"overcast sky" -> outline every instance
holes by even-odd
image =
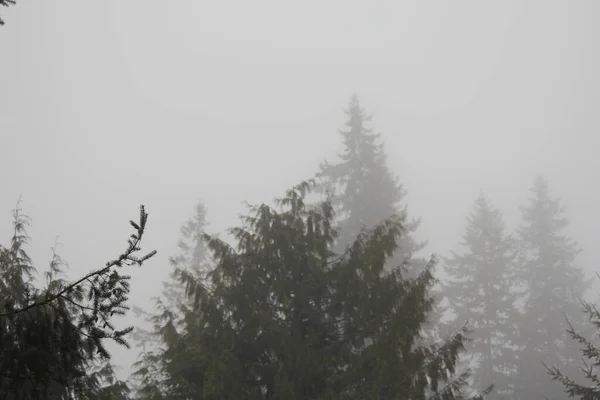
[[[390,164],[409,192],[409,213],[424,217],[419,237],[431,241],[426,252],[445,255],[459,243],[465,217],[481,189],[504,211],[510,228],[518,222],[518,206],[527,200],[527,190],[538,172],[547,175],[553,193],[562,197],[572,223],[570,231],[584,249],[579,261],[590,273],[597,270],[600,220],[600,162],[598,156],[600,124],[599,1],[334,1],[117,1],[23,1],[1,12],[7,23],[0,31],[0,242],[9,241],[11,210],[22,194],[24,211],[31,216],[32,255],[42,271],[48,265],[55,236],[60,235],[62,257],[71,263],[71,276],[96,268],[125,248],[129,219],[137,219],[139,204],[145,204],[150,216],[145,248],[160,253],[140,270],[132,271],[133,302],[147,308],[169,270],[168,257],[175,253],[180,224],[192,215],[195,202],[205,200],[213,233],[235,224],[243,202],[267,202],[302,179],[312,177],[320,161],[341,149],[337,131],[345,120],[344,110],[353,91],[373,116],[373,128],[384,135]],[[125,366],[136,357],[119,351],[114,359]]]

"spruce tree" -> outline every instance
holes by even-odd
[[[402,204],[407,192],[387,165],[387,160],[380,134],[376,133],[368,126],[372,118],[361,105],[356,94],[353,94],[345,112],[348,117],[344,129],[339,132],[342,138],[343,150],[337,163],[325,162],[321,164],[319,174],[323,187],[334,192],[333,203],[340,219],[339,224],[340,236],[337,249],[342,249],[352,242],[363,227],[370,229],[392,215],[407,215],[407,206]],[[392,263],[410,265],[413,271],[421,271],[428,261],[424,259],[413,259],[414,254],[426,247],[426,242],[415,240],[414,235],[420,224],[420,219],[409,220],[405,218],[402,236]]]
[[[522,286],[525,290],[523,300],[523,316],[520,322],[518,340],[519,349],[518,370],[518,379],[514,379],[516,399],[531,399],[535,398],[564,399],[564,395],[559,385],[548,382],[547,372],[541,363],[556,367],[575,378],[580,375],[576,367],[580,358],[578,344],[570,340],[566,332],[567,327],[564,315],[568,315],[576,328],[582,327],[579,297],[584,295],[589,286],[582,270],[576,261],[579,250],[575,241],[565,234],[564,230],[568,227],[568,220],[564,215],[565,209],[560,200],[551,196],[547,181],[539,175],[535,180],[531,189],[532,195],[527,205],[522,208],[522,223],[518,233],[523,254],[519,277]]]
[[[386,262],[396,249],[403,230],[401,217],[391,217],[369,230],[363,229],[340,255],[333,251],[336,235],[333,207],[329,200],[315,205],[305,204],[305,198],[313,184],[303,183],[287,193],[276,208],[264,204],[250,209],[241,226],[230,230],[237,242],[234,247],[215,237],[204,235],[217,266],[209,273],[209,281],[179,277],[193,301],[196,320],[187,320],[180,343],[193,343],[185,352],[194,362],[195,393],[185,398],[207,399],[455,399],[465,380],[465,375],[455,376],[456,361],[463,348],[464,334],[461,330],[443,343],[427,346],[418,345],[417,340],[433,304],[428,292],[433,282],[433,261],[415,278],[401,278],[399,268],[386,268]]]
[[[448,300],[454,315],[454,323],[461,325],[468,321],[470,328],[474,330],[470,344],[467,348],[470,358],[468,362],[477,362],[477,368],[473,378],[476,386],[495,384],[495,392],[490,398],[509,399],[511,392],[511,380],[514,375],[516,354],[513,343],[518,315],[513,287],[517,252],[513,238],[505,232],[505,225],[501,212],[493,206],[482,192],[474,203],[473,209],[467,219],[462,244],[464,251],[459,254],[453,251],[452,257],[446,259],[445,269],[449,278],[443,285]]]
[[[407,206],[403,202],[407,193],[403,186],[387,165],[387,159],[381,134],[374,132],[370,125],[372,118],[361,105],[356,94],[353,94],[345,113],[348,118],[343,129],[339,131],[342,141],[343,149],[335,163],[323,162],[320,166],[318,175],[321,190],[333,194],[332,201],[337,215],[336,224],[340,233],[336,241],[335,251],[341,252],[352,243],[363,227],[370,229],[393,215],[398,215],[403,217],[402,231],[397,249],[387,261],[387,267],[394,268],[401,266],[404,276],[415,278],[426,268],[428,260],[416,254],[425,248],[428,242],[415,240],[415,235],[421,223],[420,218],[408,219]],[[441,304],[436,301],[433,310],[429,315],[429,320],[423,326],[424,337],[428,340],[440,340],[450,332],[443,322],[442,317],[445,311]]]
[[[129,276],[121,275],[120,270],[127,265],[140,265],[155,253],[137,258],[148,215],[141,207],[140,222],[130,222],[136,231],[129,240],[129,246],[117,259],[71,283],[65,281],[62,276],[65,265],[60,257],[55,253],[46,276],[46,286],[42,289],[36,287],[34,277],[35,269],[25,249],[29,239],[26,230],[29,220],[17,206],[14,212],[14,233],[9,246],[0,248],[0,399],[94,399],[123,398],[128,391],[127,384],[116,379],[105,344],[108,339],[127,347],[126,335],[134,328],[117,329],[114,325],[113,315],[124,315],[127,310],[127,296],[129,292]]]

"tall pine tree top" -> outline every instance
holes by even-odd
[[[367,126],[372,119],[361,106],[357,96],[353,94],[346,112],[348,118],[344,129],[340,130],[343,146],[343,150],[337,163],[323,162],[320,167],[320,175],[327,187],[335,191],[334,203],[341,218],[340,225],[340,238],[338,244],[341,250],[359,233],[362,227],[371,228],[393,215],[406,216],[406,206],[401,203],[407,193],[396,177],[389,169],[380,136]],[[422,249],[427,243],[417,242],[411,236],[418,228],[420,221],[414,220],[405,223],[403,228],[404,232],[400,241],[399,259],[410,260],[414,253]]]
[[[546,294],[551,298],[551,294],[560,291],[562,296],[570,301],[577,300],[589,287],[584,281],[584,272],[576,263],[576,259],[580,251],[576,242],[564,234],[564,230],[568,227],[569,221],[564,215],[566,209],[561,203],[560,199],[551,197],[546,179],[541,176],[537,176],[531,189],[532,195],[527,206],[521,208],[523,223],[519,231],[525,253],[527,268],[524,277],[530,284],[530,299],[527,306],[533,307],[536,298]],[[548,293],[541,293],[551,288]]]
[[[531,189],[533,195],[526,206],[521,208],[522,216],[522,224],[519,231],[524,258],[522,277],[527,286],[528,294],[525,306],[525,312],[530,311],[536,314],[539,320],[544,315],[549,315],[557,312],[562,313],[572,311],[561,308],[568,303],[578,314],[581,310],[578,298],[584,295],[590,286],[586,281],[585,275],[581,267],[577,264],[576,260],[580,250],[576,242],[564,233],[569,224],[568,220],[564,215],[566,209],[558,198],[554,198],[550,195],[547,181],[541,176],[537,176]]]

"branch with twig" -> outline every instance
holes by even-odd
[[[136,229],[136,233],[131,235],[130,239],[128,240],[129,246],[118,258],[107,263],[105,267],[91,272],[74,282],[65,286],[55,293],[47,293],[45,298],[40,301],[36,301],[26,306],[16,309],[12,309],[4,313],[0,313],[0,317],[9,317],[26,311],[32,308],[41,306],[45,304],[50,303],[60,298],[64,298],[72,302],[72,299],[67,299],[66,294],[72,292],[83,283],[87,281],[93,288],[97,286],[101,278],[106,282],[104,278],[112,268],[134,265],[140,266],[147,260],[156,254],[155,250],[139,258],[133,255],[141,250],[140,246],[147,221],[148,215],[145,211],[143,204],[140,211],[140,222],[136,223],[130,220],[130,224]],[[98,307],[92,308],[76,303],[80,307],[99,311]],[[4,308],[11,308],[7,303]],[[119,295],[118,291],[111,293]],[[112,279],[115,280],[115,275],[112,275]],[[119,276],[123,279],[128,277]]]
[[[15,230],[10,248],[0,247],[0,259],[3,275],[0,283],[6,290],[0,301],[0,326],[4,327],[1,337],[3,345],[0,363],[12,377],[4,377],[23,390],[28,387],[35,390],[50,381],[79,390],[93,389],[98,385],[88,372],[97,362],[110,359],[110,355],[104,347],[104,339],[110,339],[121,345],[130,347],[123,337],[134,328],[130,327],[119,330],[114,327],[112,319],[113,315],[124,315],[128,308],[129,276],[119,274],[122,267],[140,265],[156,254],[156,250],[139,257],[148,216],[141,205],[139,222],[129,221],[135,231],[128,240],[128,246],[124,252],[101,268],[93,271],[70,283],[56,276],[62,273],[61,265],[66,265],[57,254],[54,247],[50,270],[46,275],[47,285],[43,290],[36,289],[28,280],[34,269],[23,247],[28,238],[24,229],[29,219],[21,214],[18,206],[14,213]],[[13,387],[0,382],[0,397]],[[2,358],[15,361],[4,364]]]

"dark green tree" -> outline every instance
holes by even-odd
[[[61,277],[65,265],[56,253],[45,276],[47,285],[42,289],[36,288],[34,278],[35,269],[25,249],[29,239],[26,230],[29,220],[17,206],[14,212],[14,233],[9,246],[0,248],[0,399],[64,399],[68,398],[97,399],[122,398],[128,389],[124,383],[116,380],[110,362],[110,355],[105,348],[105,341],[110,340],[128,347],[125,337],[133,328],[117,329],[113,323],[114,315],[123,315],[127,310],[127,296],[129,292],[129,277],[120,273],[121,268],[131,265],[140,265],[154,254],[154,251],[142,257],[137,257],[148,216],[142,206],[139,223],[131,222],[136,232],[130,236],[128,247],[117,259],[69,284]]]
[[[580,354],[577,343],[569,339],[564,315],[569,315],[575,327],[584,329],[584,321],[578,320],[578,316],[582,316],[579,297],[583,296],[590,286],[581,267],[577,265],[576,260],[579,250],[574,240],[565,234],[565,230],[568,226],[568,219],[564,216],[565,208],[558,199],[550,195],[547,181],[539,175],[535,180],[531,189],[532,195],[527,205],[522,208],[522,222],[519,232],[520,244],[523,256],[519,278],[524,291],[523,300],[523,316],[519,324],[519,335],[515,338],[519,347],[518,378],[514,380],[516,399],[546,398],[551,399],[565,399],[560,386],[548,381],[547,372],[542,363],[555,367],[575,378],[579,376],[579,370],[575,367],[579,364]]]
[[[179,276],[193,305],[195,320],[188,319],[179,343],[185,343],[188,360],[193,360],[194,371],[187,371],[189,379],[195,380],[195,392],[173,393],[170,398],[203,399],[432,399],[456,399],[467,375],[455,375],[456,361],[463,348],[463,331],[459,332],[442,343],[423,346],[416,343],[433,304],[428,292],[433,283],[434,260],[415,278],[400,277],[400,268],[385,268],[387,259],[392,255],[403,232],[402,217],[391,217],[369,230],[363,229],[340,255],[332,251],[337,234],[331,201],[311,205],[304,202],[313,183],[303,183],[287,193],[276,208],[264,205],[251,208],[242,226],[229,230],[237,242],[234,247],[215,237],[204,235],[217,265],[204,280],[185,273]]]
[[[179,255],[170,259],[173,269],[168,281],[164,282],[163,294],[155,299],[155,313],[144,313],[152,327],[150,331],[138,329],[137,336],[143,350],[139,360],[134,366],[134,377],[139,383],[136,397],[148,400],[183,398],[193,398],[198,388],[195,360],[191,356],[195,345],[193,336],[188,335],[185,341],[183,334],[200,319],[194,308],[193,298],[186,295],[181,279],[200,281],[206,281],[206,275],[213,267],[204,238],[206,226],[206,206],[200,201],[196,206],[194,216],[183,225],[180,231],[181,237],[178,243],[180,251]]]
[[[496,389],[491,398],[509,398],[511,391],[511,381],[516,369],[515,360],[517,356],[512,338],[515,336],[519,313],[515,303],[516,296],[513,289],[517,253],[515,242],[511,236],[505,232],[505,225],[501,212],[493,206],[482,192],[475,202],[473,209],[467,219],[462,244],[464,251],[459,254],[453,252],[452,257],[445,259],[445,269],[449,278],[443,285],[444,290],[454,315],[454,322],[461,325],[468,321],[469,327],[473,329],[472,340],[467,348],[470,357],[467,362],[476,362],[478,366],[473,377],[476,386],[493,383]]]

